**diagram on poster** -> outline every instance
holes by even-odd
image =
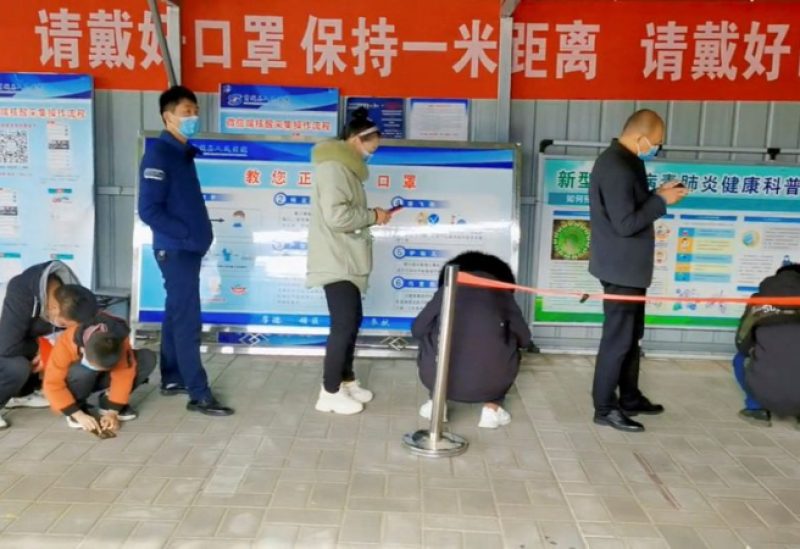
[[[654,277],[647,295],[679,297],[745,297],[755,292],[760,282],[783,265],[800,261],[800,170],[797,166],[717,164],[656,161],[647,164],[650,187],[674,179],[681,180],[692,194],[655,223]],[[542,155],[540,181],[543,200],[539,212],[540,224],[537,287],[602,293],[601,284],[587,271],[591,241],[588,189],[593,159]],[[647,307],[649,325],[689,328],[736,327],[743,307],[709,303],[651,303]],[[598,323],[602,321],[602,304],[595,301],[583,303],[573,298],[538,297],[534,314],[537,322],[561,324]]]
[[[83,284],[92,286],[94,229],[94,162],[91,77],[79,75],[29,74],[0,73],[0,202],[0,300],[10,279],[32,265],[53,259],[62,259],[73,268]]]
[[[199,140],[195,144],[205,152],[197,167],[215,233],[215,242],[203,262],[201,287],[204,321],[208,324],[302,331],[325,330],[329,324],[324,297],[320,289],[309,290],[305,284],[308,229],[314,170],[309,161],[311,144],[259,141]],[[382,147],[369,164],[370,176],[365,185],[371,207],[403,206],[387,227],[373,228],[374,268],[364,303],[366,329],[384,333],[407,333],[414,317],[434,294],[442,263],[466,250],[480,250],[496,254],[516,267],[516,191],[514,165],[517,150],[511,146],[493,149],[427,148],[394,145]],[[142,323],[156,323],[162,318],[164,296],[160,274],[149,243],[150,231],[137,224],[136,246],[141,258],[138,273],[138,320]]]

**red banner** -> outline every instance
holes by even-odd
[[[217,0],[189,0],[181,2],[182,70],[184,83],[198,91],[217,91],[221,82],[336,87],[345,95],[492,98],[496,96],[499,29],[499,4],[497,0],[406,0],[399,2],[307,0],[240,0],[234,3]],[[95,75],[97,88],[162,90],[166,81],[146,0],[35,0],[31,3],[14,2],[5,7],[0,33],[6,41],[0,52],[0,72],[83,72]]]
[[[522,3],[515,14],[514,73],[511,92],[516,99],[740,100],[800,100],[800,1],[687,1],[529,0]]]
[[[143,0],[118,0],[111,2],[104,0],[35,0],[31,2],[17,1],[4,1],[0,29],[4,44],[0,50],[0,72],[51,72],[92,74],[96,89],[154,90],[163,89],[167,81],[155,29],[147,2]]]
[[[233,3],[216,0],[184,0],[181,9],[183,82],[199,91],[217,91],[220,82],[337,87],[345,95],[381,96],[495,98],[497,89],[499,41],[499,0],[405,0],[401,2],[306,0],[242,0]],[[515,14],[512,95],[516,99],[800,100],[800,3],[795,0],[666,1],[662,0],[524,0]],[[35,0],[31,3],[7,2],[0,25],[5,47],[0,48],[0,72],[65,72],[93,74],[98,89],[158,90],[167,85],[154,27],[145,0]]]
[[[497,0],[406,0],[399,2],[377,2],[373,0],[351,0],[336,3],[326,0],[278,1],[240,0],[236,2],[221,2],[217,0],[195,0],[182,3],[182,25],[186,40],[183,52],[184,76],[187,85],[204,90],[216,90],[220,82],[338,87],[344,95],[455,97],[487,98],[496,97],[499,24],[499,5]]]

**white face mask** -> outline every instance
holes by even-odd
[[[103,372],[104,370],[96,367],[91,364],[88,360],[86,354],[84,353],[81,360],[81,365],[93,371],[99,372]]]

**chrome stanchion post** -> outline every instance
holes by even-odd
[[[407,434],[403,438],[403,445],[414,454],[426,457],[453,457],[461,454],[467,450],[468,442],[463,437],[447,432],[442,431],[446,402],[455,307],[457,288],[458,266],[446,266],[443,297],[442,303],[436,379],[432,399],[432,413],[430,430],[423,430]]]

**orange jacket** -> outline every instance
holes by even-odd
[[[82,355],[75,342],[75,335],[78,328],[74,327],[66,330],[58,339],[50,354],[45,370],[43,385],[43,391],[54,411],[66,415],[70,415],[80,410],[75,398],[68,388],[67,379],[70,367],[82,359]],[[128,403],[137,371],[136,358],[127,339],[123,342],[123,356],[117,364],[109,370],[110,378],[110,385],[108,393],[108,402],[111,409],[120,410]]]

